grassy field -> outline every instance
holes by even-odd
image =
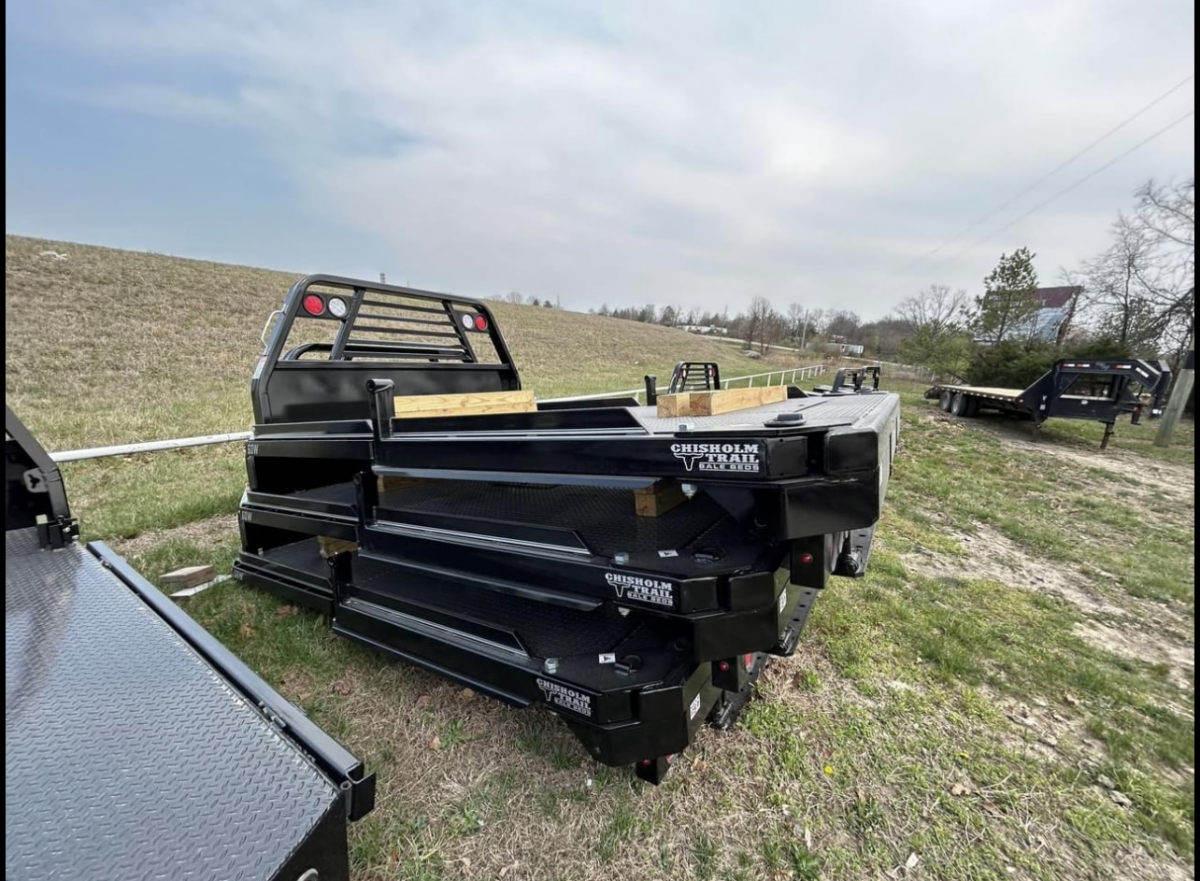
[[[902,444],[869,577],[834,583],[817,605],[799,654],[768,669],[761,694],[732,732],[707,732],[657,789],[590,762],[549,713],[509,709],[330,637],[326,621],[228,583],[198,596],[188,611],[380,773],[379,807],[351,831],[354,862],[360,881],[459,879],[578,881],[613,877],[707,881],[899,879],[1181,879],[1194,877],[1194,443],[1190,422],[1171,451],[1150,446],[1154,426],[1122,427],[1110,453],[1098,454],[1099,426],[1054,422],[1035,444],[1026,427],[998,418],[950,421],[905,384]],[[54,448],[241,428],[246,424],[246,379],[261,321],[291,280],[287,275],[8,238],[7,400]],[[90,536],[107,538],[152,578],[181,563],[211,562],[226,569],[237,547],[232,514],[241,482],[241,452],[227,448],[77,465],[65,475]],[[529,384],[543,395],[638,385],[639,377],[683,357],[710,357],[704,342],[656,328],[509,306],[500,313]],[[62,314],[61,330],[31,339],[49,309]],[[762,370],[758,363],[739,364],[720,350],[728,374]],[[47,246],[72,255],[64,262],[37,258]],[[119,323],[101,320],[116,302],[126,304]],[[567,365],[580,369],[575,387],[562,380]],[[162,353],[175,351],[183,363],[158,364]]]

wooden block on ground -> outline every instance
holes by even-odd
[[[379,476],[377,482],[378,492],[382,493],[407,487],[423,482],[421,478],[416,478],[393,476]]]
[[[324,536],[319,536],[318,540],[320,547],[322,556],[328,558],[342,552],[352,552],[358,550],[358,543]]]
[[[753,408],[767,404],[787,401],[788,391],[786,386],[771,386],[766,387],[739,389],[730,389],[690,394],[690,416],[713,416],[734,411]]]
[[[171,585],[186,588],[194,587],[212,580],[216,574],[214,567],[210,565],[199,565],[186,567],[170,572],[161,576],[160,581],[165,585]]]
[[[665,418],[689,416],[690,393],[678,393],[676,394],[660,395],[657,399],[657,418]]]
[[[651,486],[634,490],[634,496],[636,515],[642,517],[657,517],[665,514],[683,503],[687,498],[678,483],[672,480],[660,480]]]
[[[515,391],[442,395],[426,395],[398,396],[394,398],[396,418],[426,418],[442,416],[459,416],[527,412],[534,412],[537,408],[533,393],[525,390]]]

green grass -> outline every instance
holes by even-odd
[[[1152,447],[1155,425],[1121,426],[1110,453],[1098,455],[1099,425],[1051,422],[1035,445],[1025,425],[997,417],[952,422],[921,398],[923,387],[905,383],[901,449],[868,578],[833,583],[816,606],[799,655],[767,669],[761,691],[733,732],[705,732],[658,789],[591,762],[562,724],[544,710],[514,711],[331,636],[327,621],[227,581],[187,601],[189,613],[367,762],[379,775],[379,806],[350,832],[357,879],[650,879],[736,881],[929,877],[951,881],[1191,876],[1194,840],[1194,474],[1193,429],[1188,422],[1171,450]],[[246,380],[262,319],[285,291],[291,275],[68,245],[69,261],[38,261],[46,243],[7,238],[8,401],[53,449],[242,428],[249,422]],[[243,483],[242,451],[233,446],[69,465],[64,474],[88,536],[106,538],[152,579],[178,566],[207,562],[227,572],[239,543],[231,520]],[[630,323],[501,304],[497,309],[527,383],[543,397],[632,386],[683,357],[716,357],[727,375],[769,370],[762,362],[740,361],[719,344]],[[98,309],[119,294],[129,320],[98,324]],[[48,340],[33,300],[62,317]],[[1108,777],[1133,804],[1121,807],[1098,781]],[[203,292],[204,315],[182,308]]]

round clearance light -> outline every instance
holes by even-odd
[[[311,316],[319,316],[325,313],[326,309],[325,301],[321,296],[314,294],[310,294],[305,296],[302,302],[302,306],[305,312]]]
[[[465,330],[472,330],[474,327],[474,316],[467,314],[463,314],[461,317],[461,323]]]
[[[328,301],[328,310],[332,316],[340,319],[345,317],[348,312],[348,305],[346,301],[339,297],[331,297]]]
[[[486,331],[488,328],[488,322],[485,316],[477,314],[474,318],[474,328],[478,331]]]

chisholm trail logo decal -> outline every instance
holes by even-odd
[[[615,589],[617,597],[631,601],[637,601],[669,607],[674,607],[675,586],[670,582],[628,574],[608,572],[605,576],[606,581]]]
[[[571,711],[583,716],[589,717],[593,716],[592,700],[591,696],[562,685],[556,682],[542,678],[537,678],[537,684],[545,695],[547,701],[554,705]]]
[[[747,472],[756,473],[761,471],[763,454],[760,445],[756,443],[673,443],[670,448],[673,455],[682,461],[687,471],[712,472]]]

